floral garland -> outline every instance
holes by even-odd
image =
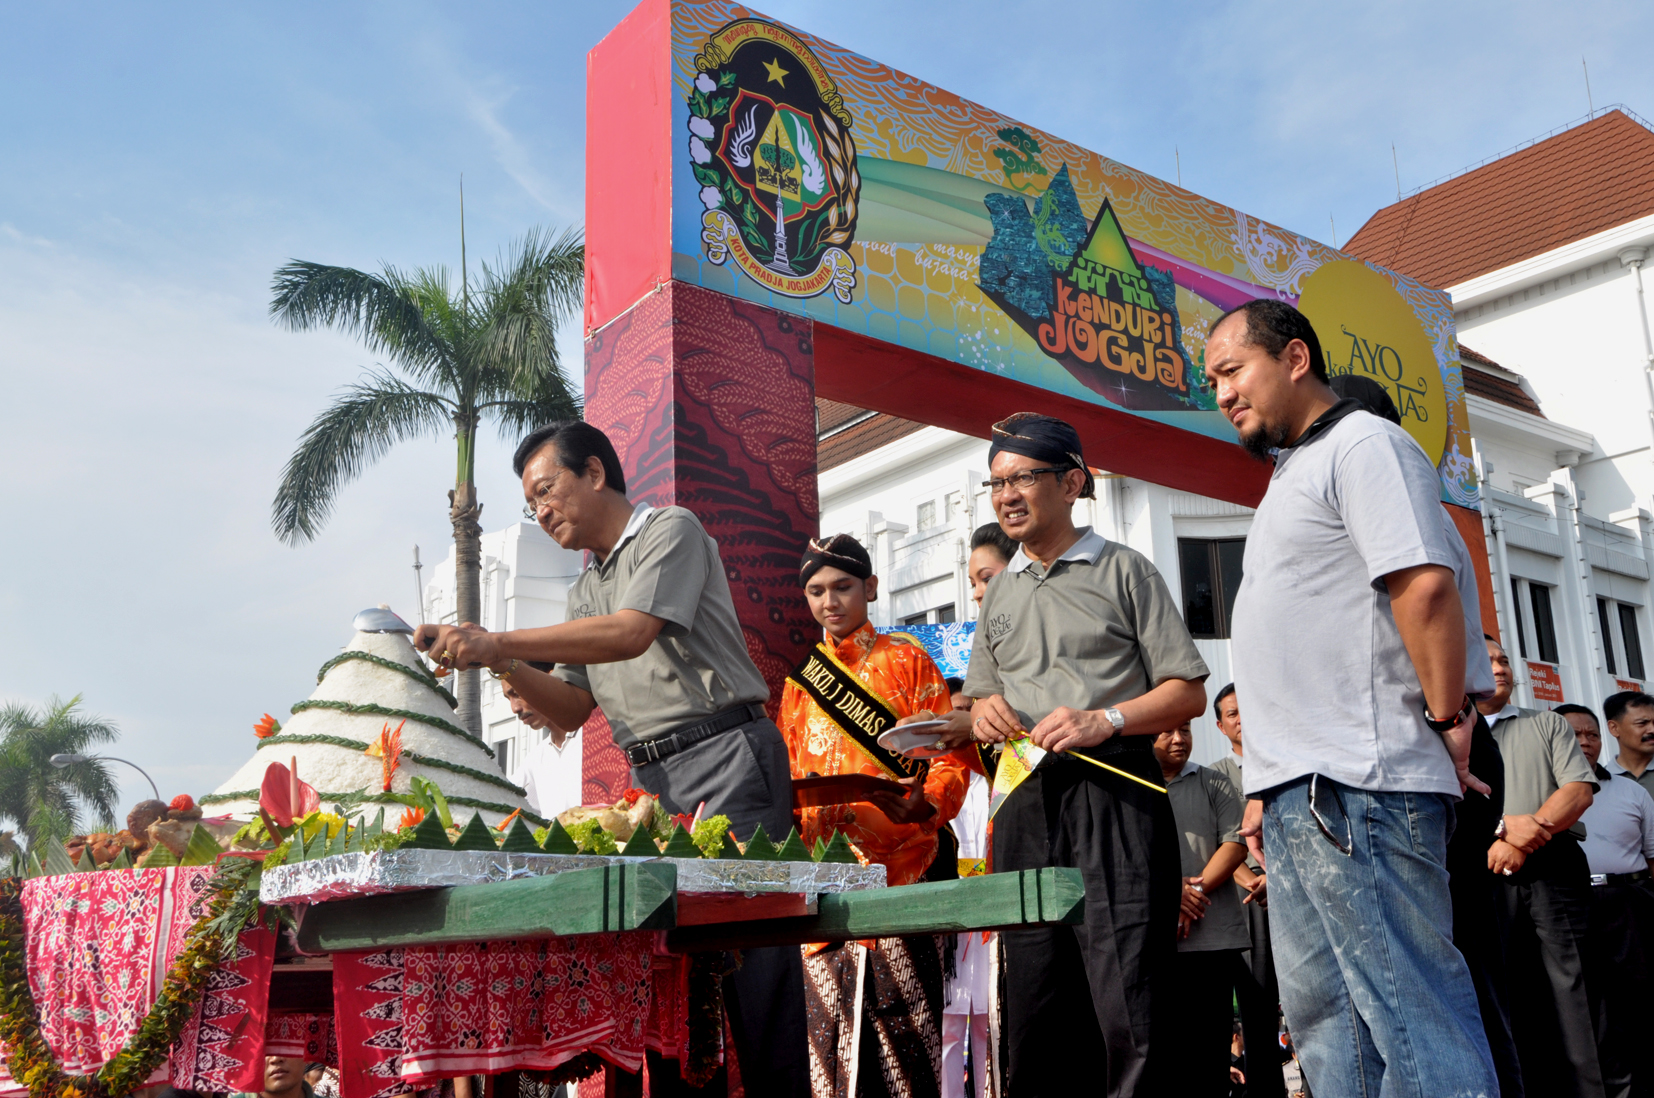
[[[246,874],[216,876],[211,884],[218,886],[207,911],[190,929],[184,949],[170,967],[154,1005],[123,1049],[91,1076],[69,1075],[60,1068],[41,1032],[39,1019],[27,978],[25,926],[21,896],[22,882],[16,878],[0,879],[0,1041],[8,1049],[7,1066],[14,1080],[27,1087],[31,1098],[121,1098],[144,1086],[166,1057],[194,1012],[211,975],[221,962],[228,936],[238,936],[247,919],[256,912],[256,905],[236,904]],[[238,922],[232,907],[245,908],[244,917]]]

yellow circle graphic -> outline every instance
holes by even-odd
[[[1322,265],[1303,280],[1299,308],[1311,322],[1321,342],[1330,375],[1359,374],[1379,383],[1387,390],[1401,414],[1401,424],[1421,446],[1433,465],[1438,466],[1446,445],[1448,415],[1444,385],[1431,341],[1413,310],[1386,276],[1357,261],[1339,260]]]

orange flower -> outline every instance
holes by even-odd
[[[424,809],[417,807],[413,807],[404,810],[398,822],[397,829],[402,830],[415,827],[423,821],[425,817]]]
[[[519,808],[512,811],[501,823],[496,826],[496,830],[503,832],[507,830],[512,821],[516,819],[520,816],[522,809]]]
[[[402,751],[401,732],[406,723],[405,718],[394,731],[389,728],[388,721],[384,724],[380,736],[365,749],[365,754],[382,758],[383,791],[391,792],[393,775],[399,764]]]
[[[254,726],[255,733],[258,738],[263,739],[273,736],[280,732],[281,726],[279,722],[269,714],[265,713],[260,721],[256,722]]]

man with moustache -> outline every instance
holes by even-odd
[[[1095,486],[1073,426],[1048,416],[1023,412],[993,425],[987,487],[1001,527],[1020,547],[983,596],[966,683],[977,739],[995,743],[1024,735],[1048,753],[1033,773],[1000,804],[993,823],[995,871],[1062,866],[1081,869],[1087,895],[1083,925],[1004,932],[1008,1062],[1005,1092],[1021,1097],[1071,1093],[1079,1065],[1111,1097],[1168,1093],[1162,1064],[1177,1054],[1176,1034],[1168,1029],[1163,984],[1174,959],[1180,864],[1176,826],[1153,751],[1153,738],[1203,711],[1207,672],[1166,584],[1147,558],[1071,521],[1075,501],[1094,496]],[[1134,781],[1069,756],[1083,752],[1139,779]]]
[[[1604,702],[1604,715],[1608,722],[1608,731],[1617,743],[1616,758],[1610,769],[1616,776],[1623,773],[1654,796],[1654,767],[1649,766],[1654,757],[1654,697],[1639,691],[1622,691],[1609,696]]]
[[[1284,301],[1256,300],[1228,312],[1211,327],[1206,350],[1205,373],[1247,452],[1276,460],[1271,482],[1249,532],[1231,639],[1237,689],[1247,706],[1246,784],[1248,831],[1261,828],[1270,881],[1271,929],[1282,1001],[1310,1084],[1319,1098],[1348,1094],[1493,1095],[1498,1085],[1467,964],[1454,946],[1445,847],[1454,803],[1466,785],[1487,790],[1467,769],[1474,712],[1466,673],[1485,658],[1466,618],[1475,612],[1474,577],[1456,573],[1440,512],[1438,473],[1407,433],[1330,390],[1318,337],[1305,316]]]
[[[785,836],[793,825],[787,746],[763,707],[770,692],[747,652],[717,546],[692,511],[630,503],[615,448],[600,430],[580,420],[541,427],[524,438],[513,457],[530,513],[551,538],[567,549],[591,551],[593,560],[570,589],[567,622],[550,627],[492,633],[461,626],[421,625],[414,642],[446,669],[485,667],[512,685],[530,707],[561,728],[581,727],[598,705],[631,763],[632,784],[657,795],[668,812],[725,814],[742,840],[762,824],[771,836]],[[795,947],[744,949],[740,967],[723,983],[742,1077],[764,1080],[771,1093],[806,1096],[809,1090],[802,965]],[[651,1066],[651,1087],[663,1094],[687,1090],[674,1068]],[[551,674],[526,674],[521,667],[530,660],[556,663]],[[721,1072],[702,1092],[715,1092]]]

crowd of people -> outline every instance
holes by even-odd
[[[1071,867],[1085,882],[1083,923],[945,938],[929,936],[747,950],[724,989],[736,1055],[748,1092],[796,1095],[1133,1095],[1284,1095],[1289,1084],[1314,1095],[1626,1095],[1654,1086],[1634,1050],[1647,1006],[1644,953],[1654,851],[1654,697],[1616,693],[1601,712],[1620,759],[1604,768],[1600,715],[1577,705],[1542,713],[1512,707],[1510,661],[1483,629],[1471,555],[1438,501],[1438,475],[1375,386],[1331,385],[1313,327],[1287,303],[1255,300],[1217,320],[1206,343],[1206,375],[1245,448],[1274,468],[1250,532],[1232,626],[1234,680],[1209,701],[1232,752],[1207,767],[1191,761],[1190,722],[1208,708],[1208,672],[1165,581],[1146,557],[1072,521],[1075,504],[1096,490],[1076,429],[1052,417],[1024,412],[993,424],[987,486],[997,521],[976,531],[967,568],[980,612],[965,678],[947,681],[923,648],[870,626],[879,583],[865,546],[845,533],[809,543],[797,579],[823,637],[775,701],[747,653],[716,544],[689,510],[630,503],[616,451],[598,428],[575,421],[530,433],[513,460],[536,520],[563,547],[591,552],[561,626],[492,634],[472,626],[422,626],[415,642],[444,669],[489,668],[523,717],[546,724],[560,752],[598,705],[632,766],[632,780],[674,812],[726,814],[738,835],[799,829],[807,845],[840,832],[896,886],[969,872]],[[852,773],[890,782],[865,799],[793,809],[789,780]],[[1021,785],[990,790],[1008,742],[1044,753]],[[937,739],[921,760],[883,746],[882,733],[922,721]],[[651,1058],[651,1093],[723,1093],[722,1076],[696,1092]]]

